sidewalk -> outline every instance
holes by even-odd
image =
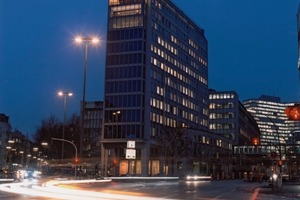
[[[258,193],[271,195],[275,195],[280,196],[292,198],[299,198],[300,200],[300,184],[293,184],[285,183],[282,188],[273,188],[270,186],[262,186],[255,189],[256,190],[258,190]]]

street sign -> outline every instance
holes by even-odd
[[[126,149],[126,159],[136,159],[136,150],[134,149]]]
[[[134,149],[135,147],[135,141],[127,141],[127,148],[131,148]]]

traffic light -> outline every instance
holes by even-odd
[[[116,167],[117,165],[117,161],[115,160],[113,160],[113,166]]]
[[[282,166],[282,160],[278,160],[278,166]]]
[[[287,116],[289,120],[298,121],[300,121],[300,104],[296,104],[293,106],[289,106],[285,109],[285,113]]]
[[[79,162],[79,158],[75,158],[74,160],[74,164],[78,164]]]
[[[256,147],[259,143],[259,139],[258,138],[255,138],[253,139],[253,143]]]

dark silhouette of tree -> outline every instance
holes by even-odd
[[[65,139],[74,143],[78,150],[79,152],[80,138],[80,117],[75,114],[74,113],[66,123],[65,132]],[[70,144],[65,143],[65,157],[68,158],[74,158],[75,152],[74,146]]]
[[[191,152],[192,144],[192,140],[186,128],[176,127],[163,127],[160,133],[160,135],[158,139],[159,149],[161,154],[164,158],[165,163],[168,163],[168,166],[171,166],[171,175],[174,175],[174,167],[176,163],[176,166],[179,160],[180,162],[180,159],[189,157]]]
[[[63,125],[65,130],[64,139],[72,142],[78,147],[79,147],[80,119],[75,113],[70,118],[66,120],[66,124],[65,125],[60,121],[53,115],[46,119],[42,120],[40,128],[38,126],[36,133],[33,138],[36,145],[41,148],[47,148],[47,155],[49,159],[60,159],[61,157],[62,145],[62,141],[55,141],[51,138],[58,138],[62,139],[63,131]],[[75,154],[74,149],[72,145],[65,142],[64,145],[64,158],[73,158]],[[44,142],[48,143],[48,147],[42,147],[42,143],[46,143]]]
[[[56,144],[52,144],[52,142],[51,138],[56,137],[61,137],[62,123],[53,115],[50,116],[50,117],[41,121],[41,126],[38,127],[36,133],[33,138],[35,143],[38,147],[42,148],[42,143],[46,142],[49,146],[47,153],[49,155],[47,155],[49,159],[58,159],[60,156],[59,152],[61,152],[61,145]]]

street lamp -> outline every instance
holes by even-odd
[[[84,58],[84,68],[83,87],[83,94],[81,110],[81,121],[80,140],[80,155],[82,158],[83,148],[83,133],[84,129],[83,126],[85,106],[85,102],[86,86],[86,71],[87,67],[88,51],[88,44],[95,45],[99,44],[100,40],[98,37],[84,37],[78,36],[74,39],[76,44],[83,44],[85,45]]]
[[[276,146],[276,144],[272,142],[268,142],[271,143],[273,146],[274,144],[275,149],[277,149],[279,153],[279,161],[275,163],[280,166],[279,167],[279,177],[276,173],[276,177],[274,176],[272,177],[272,186],[274,186],[273,184],[274,184],[273,180],[277,180],[277,187],[281,188],[282,186],[282,152],[280,139],[280,135],[278,130],[278,126],[275,123],[270,117],[266,115],[261,113],[257,113],[257,111],[249,109],[246,110],[251,113],[256,113],[258,115],[262,115],[268,119],[274,126],[276,131],[278,142],[278,143]],[[277,155],[276,156],[276,152],[273,156],[271,151],[271,156],[274,160],[275,159]],[[258,144],[258,140],[254,139],[254,143]],[[257,116],[258,118],[260,117],[258,116]],[[278,145],[278,148],[277,146]]]
[[[50,138],[53,140],[57,140],[58,141],[70,143],[72,146],[73,144],[73,146],[75,149],[75,160],[76,164],[78,160],[77,154],[78,155],[77,151],[78,153],[76,145],[72,142],[71,141],[59,138]],[[76,176],[76,166],[75,168],[75,178]]]
[[[113,119],[114,124],[115,123],[118,123],[119,122],[118,117],[121,113],[121,111],[117,111],[112,113],[114,118]],[[116,127],[116,138],[118,136],[119,132],[118,128],[119,130],[119,125],[117,124]]]
[[[66,121],[65,123],[66,119],[66,101],[67,97],[70,97],[74,95],[72,94],[74,93],[70,92],[59,91],[58,94],[58,96],[60,96],[64,98],[64,111],[63,126],[63,131],[62,136],[63,140],[65,137],[65,125]],[[62,142],[62,149],[61,158],[63,162],[64,154],[64,142]]]

